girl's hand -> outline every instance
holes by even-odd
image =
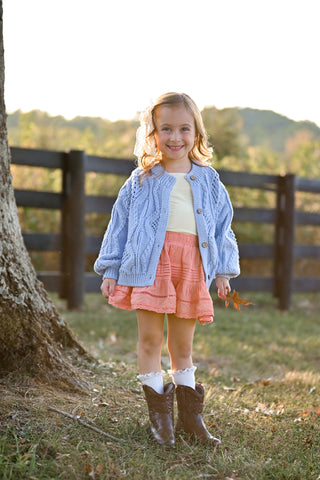
[[[116,280],[111,278],[105,278],[102,283],[101,288],[102,295],[106,298],[107,298],[111,295],[112,295],[116,284]]]
[[[218,289],[218,296],[223,299],[225,299],[227,294],[231,291],[230,285],[228,279],[224,277],[216,277],[215,282],[216,280],[216,285]]]

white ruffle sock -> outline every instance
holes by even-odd
[[[157,393],[162,394],[164,393],[163,378],[164,371],[159,371],[161,372],[150,372],[145,374],[141,374],[136,377],[141,381],[143,385],[146,385],[150,387],[157,392]]]
[[[174,370],[176,371],[170,370],[168,372],[171,376],[172,374],[173,381],[175,385],[181,385],[188,386],[194,389],[195,389],[195,371],[197,367],[193,366],[182,370]]]

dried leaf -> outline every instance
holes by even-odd
[[[299,417],[304,418],[312,414],[314,412],[310,409],[308,409],[306,410],[299,415]]]
[[[101,474],[104,467],[104,464],[100,464],[96,467],[90,464],[87,464],[85,467],[87,475],[93,479],[91,480],[95,480],[99,478],[100,478],[100,474]]]
[[[230,387],[224,386],[223,385],[223,389],[226,391],[235,391],[238,389],[236,388]]]
[[[311,436],[308,436],[303,439],[305,443],[311,446],[313,445],[313,440]]]
[[[101,473],[104,468],[104,464],[99,464],[98,466],[97,464],[96,471],[99,475],[100,473],[101,475]]]
[[[267,386],[271,384],[271,378],[267,378],[269,379],[260,379],[254,382],[253,383],[254,386],[258,386],[260,385]]]
[[[266,379],[268,380],[261,380],[262,384],[265,386],[271,385],[270,384],[270,379]]]
[[[255,410],[256,412],[260,412],[266,415],[270,415],[269,416],[276,414],[275,413],[274,409],[272,409],[268,408],[265,404],[259,402]]]
[[[240,311],[240,304],[242,304],[246,306],[249,305],[253,305],[253,303],[240,298],[238,293],[235,289],[232,294],[229,290],[228,292],[225,299],[225,305],[226,309],[229,305],[231,299],[233,303],[235,308],[239,311]]]
[[[209,374],[213,377],[215,377],[219,376],[220,372],[219,374],[219,369],[214,365],[210,365],[208,369],[209,370]]]
[[[114,344],[117,343],[118,339],[116,333],[117,332],[110,332],[109,337],[110,342]]]
[[[319,416],[320,414],[320,407],[316,407],[313,409],[309,408],[301,413],[299,415],[300,418],[312,417]]]

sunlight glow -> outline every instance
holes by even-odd
[[[229,0],[225,2],[214,0],[164,0],[160,3],[153,0],[93,0],[89,3],[83,0],[57,0],[51,3],[40,0],[3,0],[6,79],[5,97],[8,111],[40,109],[55,115],[60,114],[68,118],[76,116],[99,116],[113,120],[120,118],[132,118],[156,97],[166,91],[184,91],[193,97],[199,107],[215,105],[219,108],[237,106],[273,110],[296,120],[310,120],[320,125],[320,98],[319,93],[320,75],[318,60],[320,3],[316,0],[306,0],[303,4],[297,0],[241,0]]]

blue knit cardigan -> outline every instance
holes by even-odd
[[[157,165],[151,169],[151,175],[145,177],[141,183],[140,178],[141,168],[136,168],[121,189],[112,210],[111,218],[102,243],[99,255],[94,265],[95,272],[106,278],[114,278],[119,285],[132,286],[149,286],[154,283],[158,261],[164,242],[168,220],[170,195],[176,180],[170,173],[166,172],[161,165]],[[238,276],[240,272],[238,247],[231,225],[233,210],[228,194],[217,173],[212,167],[192,164],[192,169],[185,177],[190,184],[193,196],[194,208],[200,250],[206,281],[208,288],[215,277],[222,276],[229,278]]]

